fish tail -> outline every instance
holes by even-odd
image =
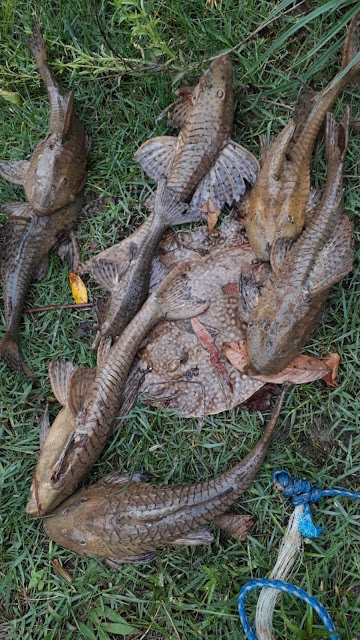
[[[329,168],[334,167],[338,173],[339,167],[343,165],[345,157],[348,141],[349,116],[350,112],[349,107],[346,107],[343,117],[339,122],[336,121],[332,113],[328,112],[326,117],[325,152]]]
[[[360,51],[360,11],[353,18],[349,26],[344,46],[342,60],[342,70],[346,67]],[[348,71],[349,78],[352,78],[359,74],[360,74],[360,60]]]
[[[22,373],[31,380],[33,381],[37,378],[30,370],[26,365],[24,361],[17,342],[11,333],[6,333],[4,337],[0,340],[0,360],[2,360],[11,368],[17,371]]]
[[[170,320],[185,319],[202,314],[208,307],[210,303],[197,297],[192,293],[187,272],[189,271],[188,263],[174,268],[162,282],[153,294],[157,299],[161,307],[163,318]]]
[[[165,175],[159,179],[154,204],[155,216],[161,218],[166,226],[170,226],[195,221],[195,217],[194,214],[187,214],[188,204],[180,201],[176,191],[167,187],[167,181]]]
[[[47,66],[47,53],[45,43],[42,36],[38,23],[35,23],[33,27],[33,34],[30,36],[24,34],[24,39],[37,64],[38,68],[45,66]]]

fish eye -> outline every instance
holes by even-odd
[[[216,94],[218,98],[223,98],[224,96],[224,91],[220,90],[216,92],[218,93]]]

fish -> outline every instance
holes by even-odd
[[[307,220],[305,228],[301,235],[290,248],[278,246],[277,256],[274,256],[277,270],[270,278],[260,293],[255,309],[250,313],[247,329],[247,345],[251,365],[247,373],[276,374],[298,355],[300,349],[306,344],[321,318],[331,286],[339,281],[352,269],[354,252],[351,223],[348,216],[343,210],[343,168],[348,139],[349,109],[346,108],[342,120],[338,123],[330,112],[326,115],[325,152],[327,163],[327,178],[324,191],[312,217]]]
[[[7,162],[0,162],[0,175],[7,181],[24,187],[26,197],[38,216],[48,215],[74,201],[75,197],[83,189],[86,179],[86,167],[87,159],[90,149],[90,138],[88,134],[74,111],[73,102],[73,91],[66,92],[61,89],[48,66],[46,47],[39,26],[35,23],[32,36],[24,36],[25,41],[35,60],[41,77],[45,84],[50,103],[50,118],[48,134],[45,139],[39,142],[34,151],[30,160],[26,160]]]
[[[257,182],[251,191],[246,203],[242,202],[240,207],[245,215],[244,222],[250,244],[258,259],[272,262],[272,252],[276,252],[276,243],[283,244],[284,237],[290,243],[299,236],[305,224],[306,208],[310,187],[310,164],[313,148],[324,119],[342,90],[349,84],[360,71],[360,62],[358,62],[344,74],[340,71],[328,86],[312,98],[303,99],[296,117],[287,124],[268,149],[263,150],[265,156]],[[343,71],[359,51],[360,39],[360,14],[358,13],[351,21],[347,34],[343,51],[342,67]]]
[[[120,472],[116,472],[94,484],[79,490],[44,519],[44,527],[48,536],[58,544],[83,556],[95,557],[105,562],[108,566],[119,569],[123,563],[145,563],[153,561],[157,550],[169,545],[194,545],[209,544],[214,540],[209,524],[218,518],[243,495],[254,479],[265,457],[288,387],[284,385],[273,411],[271,420],[265,432],[254,448],[237,466],[213,479],[189,485],[163,485],[146,482],[147,476],[140,473],[123,477]]]
[[[0,359],[12,368],[22,373],[32,380],[37,379],[25,363],[18,344],[19,326],[23,307],[28,289],[32,281],[41,281],[47,272],[49,252],[56,244],[60,244],[59,249],[60,257],[66,260],[71,269],[75,270],[79,257],[79,249],[73,229],[83,205],[83,197],[80,193],[74,201],[49,216],[37,216],[31,204],[26,202],[3,203],[1,210],[11,213],[0,231],[0,237],[4,238],[0,253],[0,277],[2,282],[4,297],[6,332],[0,341]]]
[[[91,273],[98,283],[111,293],[106,319],[99,329],[93,348],[97,347],[101,337],[108,335],[118,336],[133,317],[148,295],[152,261],[164,232],[169,226],[204,219],[209,202],[221,210],[226,202],[231,205],[234,200],[240,200],[246,189],[245,180],[254,185],[259,169],[259,163],[251,153],[230,139],[233,121],[233,102],[232,67],[229,56],[225,55],[214,60],[195,87],[180,89],[180,98],[174,109],[170,123],[181,128],[178,136],[162,136],[149,139],[136,151],[134,157],[149,177],[157,181],[158,185],[153,211],[134,236],[126,239],[126,248],[121,243],[101,253],[85,263],[83,270]]]
[[[75,490],[80,481],[92,467],[99,457],[112,432],[117,415],[123,401],[125,384],[133,361],[143,339],[155,324],[164,319],[184,319],[200,314],[208,307],[208,303],[191,295],[187,283],[187,265],[173,269],[148,299],[136,316],[114,344],[106,353],[97,367],[94,379],[87,381],[87,386],[80,391],[71,385],[68,391],[75,419],[73,428],[58,456],[56,463],[51,466],[48,477],[43,479],[46,483],[46,490],[42,491],[40,479],[35,471],[33,485],[40,497],[38,515],[44,515],[54,508]]]

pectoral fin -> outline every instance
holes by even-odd
[[[251,314],[255,309],[257,307],[260,293],[258,285],[252,282],[242,274],[240,274],[239,283],[239,294],[240,298],[239,307],[239,313],[242,319],[247,323]]]
[[[42,281],[46,274],[48,269],[49,261],[49,257],[48,253],[41,258],[37,267],[37,270],[34,276],[34,282],[38,283]]]
[[[152,262],[152,267],[149,288],[149,295],[152,293],[169,272],[169,270],[158,257],[155,257]]]
[[[59,403],[64,407],[68,402],[69,385],[71,377],[74,372],[78,367],[73,362],[62,360],[52,360],[49,364],[49,374],[51,386],[54,394]]]
[[[352,229],[349,217],[345,214],[338,223],[331,237],[320,252],[317,258],[308,280],[308,293],[313,296],[329,288],[338,282],[350,272],[353,266],[354,251]]]
[[[277,276],[281,270],[283,264],[293,243],[294,239],[285,237],[283,238],[278,238],[273,244],[271,248],[270,255],[270,262],[272,269]]]
[[[118,285],[129,265],[129,263],[119,264],[109,260],[101,259],[97,259],[92,262],[90,270],[91,274],[99,285],[103,287],[107,291],[112,292]]]
[[[154,561],[156,557],[156,551],[152,551],[136,555],[125,556],[120,559],[110,558],[104,558],[104,562],[111,568],[117,569],[119,570],[123,570],[123,564],[128,563],[137,564],[146,563],[150,563]]]
[[[20,161],[15,161],[7,163],[0,163],[0,176],[9,182],[18,185],[24,185],[29,167],[31,162],[24,160]]]
[[[68,394],[68,405],[70,410],[74,416],[83,408],[84,404],[88,397],[90,389],[96,375],[96,370],[89,368],[77,368],[72,374],[69,381]]]
[[[239,201],[244,194],[246,189],[245,180],[252,185],[255,183],[260,169],[259,164],[255,157],[248,151],[230,139],[227,144],[222,149],[214,165],[199,185],[191,201],[187,214],[189,216],[198,213],[198,217],[204,217],[205,214],[200,212],[204,206],[210,199],[220,211],[226,203],[230,205],[235,201]]]
[[[39,425],[40,431],[39,435],[40,445],[40,452],[46,439],[48,433],[50,429],[49,409],[49,405],[47,402],[43,416]]]
[[[58,254],[60,258],[66,262],[69,271],[73,273],[77,273],[78,271],[80,260],[80,250],[77,238],[74,231],[70,231],[67,238],[63,240],[59,246],[58,250]]]
[[[208,525],[187,533],[184,537],[177,539],[170,544],[177,546],[187,545],[188,546],[197,546],[205,544],[210,544],[214,541],[214,537]]]
[[[139,471],[132,474],[124,475],[119,471],[115,471],[103,477],[97,482],[97,486],[102,485],[113,485],[120,486],[126,484],[133,483],[147,483],[151,480],[153,476],[147,472],[143,472]]]
[[[162,176],[168,176],[175,152],[177,144],[177,137],[167,136],[158,137],[152,138],[141,145],[134,155],[134,160],[139,163],[142,168],[149,177],[157,181]]]

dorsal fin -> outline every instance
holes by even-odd
[[[59,403],[63,406],[68,404],[69,385],[71,377],[74,372],[78,367],[73,362],[62,360],[52,360],[49,364],[49,374],[51,386],[54,394]]]
[[[88,397],[90,388],[96,376],[96,370],[89,368],[77,368],[72,374],[69,382],[68,403],[69,409],[75,417],[82,408],[83,408],[84,404]]]

